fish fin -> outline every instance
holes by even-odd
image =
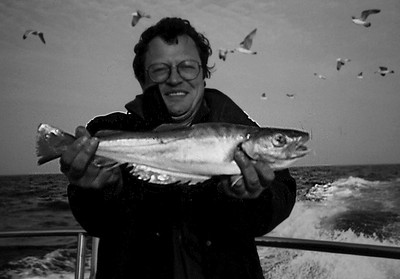
[[[121,163],[116,161],[112,159],[101,156],[95,156],[92,162],[96,167],[100,167],[105,168],[109,170],[113,169],[122,165]]]
[[[95,137],[102,138],[102,137],[117,136],[121,134],[126,133],[126,131],[118,130],[101,130],[97,132],[96,131]]]
[[[181,173],[176,173],[176,172],[158,169],[150,166],[144,165],[129,164],[127,168],[130,168],[130,174],[136,177],[141,180],[144,180],[148,182],[163,185],[172,184],[176,183],[177,184],[184,184],[193,185],[202,182],[211,178],[210,176],[197,175]]]
[[[152,130],[158,132],[165,131],[169,131],[181,129],[183,128],[183,126],[179,124],[170,123],[168,124],[162,124],[157,127],[154,129]]]
[[[75,137],[57,128],[51,126],[47,124],[40,124],[38,127],[36,137],[36,154],[39,158],[38,160],[38,164],[41,165],[54,159],[59,158],[69,145],[73,143],[76,139]]]

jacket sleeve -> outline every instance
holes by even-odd
[[[122,193],[117,193],[114,186],[110,185],[103,189],[86,189],[70,184],[67,189],[70,208],[74,216],[78,222],[90,235],[97,236],[101,236],[105,234],[110,234],[121,226],[124,214],[120,205]],[[123,130],[127,127],[134,129],[139,128],[140,121],[133,116],[122,113],[114,113],[97,117],[90,121],[86,128],[92,136],[98,131],[103,129],[118,130]]]
[[[69,184],[67,190],[70,208],[75,218],[78,222],[90,235],[98,237],[113,233],[112,230],[117,230],[120,223],[119,220],[118,207],[116,203],[116,199],[107,199],[107,194],[104,193],[104,190],[85,189],[72,184]]]

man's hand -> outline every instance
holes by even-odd
[[[119,168],[109,169],[99,167],[92,163],[92,160],[97,149],[99,141],[96,137],[91,137],[87,130],[84,127],[80,126],[76,128],[75,136],[78,138],[62,155],[60,159],[60,169],[67,177],[70,183],[85,188],[89,188],[100,189],[106,186],[106,185],[121,184],[121,173]]]
[[[237,164],[241,170],[243,176],[234,176],[229,179],[223,181],[222,186],[225,193],[230,196],[242,199],[254,199],[258,197],[264,190],[268,188],[275,177],[273,170],[269,167],[268,163],[258,161],[253,163],[241,149],[237,149],[234,155],[234,159]]]

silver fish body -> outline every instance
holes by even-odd
[[[194,184],[208,179],[213,176],[220,175],[239,175],[241,171],[233,159],[233,155],[236,148],[241,148],[251,159],[265,161],[275,170],[287,167],[297,159],[306,155],[308,151],[304,144],[309,138],[308,133],[301,131],[288,129],[264,128],[224,123],[205,123],[181,128],[163,128],[148,132],[119,132],[101,131],[96,135],[100,140],[94,163],[100,166],[115,166],[127,163],[131,168],[131,173],[139,178],[158,184],[168,184],[176,182]],[[37,144],[37,154],[41,157],[37,163],[41,164],[60,156],[67,146],[73,142],[74,137],[58,129],[46,124],[41,124],[38,129]]]

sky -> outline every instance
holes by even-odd
[[[164,17],[176,16],[188,19],[196,29],[209,39],[213,50],[208,65],[215,65],[211,78],[207,80],[207,87],[217,88],[229,96],[262,126],[282,127],[306,130],[313,135],[308,145],[313,151],[295,164],[299,166],[369,164],[383,164],[400,163],[400,91],[400,34],[400,0],[301,0],[268,1],[264,0],[148,0],[144,1],[126,0],[111,1],[99,0],[1,0],[0,5],[0,157],[0,175],[19,174],[59,173],[59,160],[37,167],[35,149],[36,129],[40,123],[48,123],[73,134],[76,126],[85,124],[94,117],[116,111],[125,111],[124,105],[142,92],[132,70],[133,48],[143,31]],[[251,50],[257,51],[257,55],[229,54],[225,62],[218,58],[218,48],[235,48],[254,27],[257,31]],[[367,28],[352,23],[351,17],[360,15],[364,9],[381,9],[381,13],[369,16],[371,27]],[[131,12],[141,9],[152,17],[141,19],[135,27],[131,26]],[[42,30],[46,41],[44,45],[36,35],[23,40],[22,36],[27,29]],[[381,66],[386,66],[396,72],[384,77],[374,73]],[[351,59],[340,71],[336,71],[336,61],[339,57]],[[323,74],[327,80],[318,79],[313,73]],[[357,79],[358,72],[363,72],[364,79]],[[268,97],[264,100],[260,97],[263,92]],[[286,94],[295,94],[290,99]]]

